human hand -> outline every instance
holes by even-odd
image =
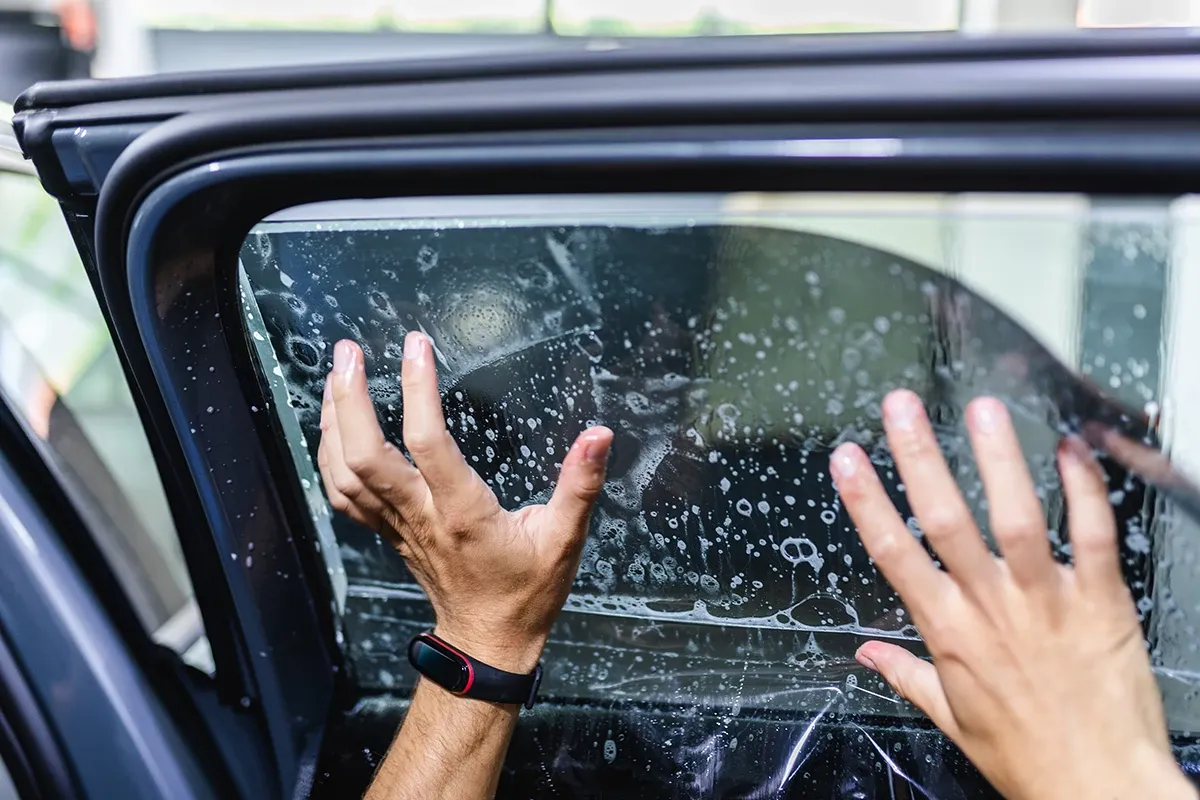
[[[1103,476],[1089,449],[1078,440],[1065,440],[1057,458],[1068,506],[1073,569],[1054,562],[1044,516],[1004,404],[992,398],[976,399],[967,409],[968,428],[988,500],[990,525],[1004,559],[991,555],[943,458],[920,400],[911,392],[897,390],[884,399],[884,422],[888,440],[912,507],[927,538],[948,571],[939,570],[897,514],[866,455],[855,445],[843,445],[833,455],[831,469],[839,492],[870,556],[906,605],[932,656],[932,664],[891,643],[868,642],[857,651],[858,661],[881,674],[896,692],[917,706],[960,747],[992,784],[1009,798],[1193,798],[1197,795],[1173,761],[1161,702],[1131,598],[1120,573],[1116,528]]]
[[[583,431],[565,456],[557,487],[548,504],[508,512],[465,460],[445,424],[430,342],[422,333],[410,332],[405,341],[401,381],[404,401],[403,440],[413,462],[383,436],[368,392],[362,352],[356,344],[344,340],[335,346],[334,369],[327,380],[321,418],[322,438],[317,459],[331,505],[384,536],[395,546],[430,599],[437,620],[436,635],[495,668],[528,674],[536,664],[550,629],[568,595],[579,564],[592,506],[602,488],[613,433],[602,426]]]

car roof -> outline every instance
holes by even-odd
[[[107,80],[72,80],[36,84],[15,100],[16,112],[126,100],[173,98],[221,93],[349,87],[388,84],[637,70],[840,63],[875,64],[882,66],[916,60],[954,60],[1056,58],[1137,55],[1200,55],[1200,37],[1172,30],[1092,30],[1050,35],[1006,35],[975,37],[952,33],[817,34],[665,39],[571,39],[558,49],[445,58],[373,60],[345,63],[172,73]]]

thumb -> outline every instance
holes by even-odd
[[[613,439],[613,432],[605,427],[594,427],[583,432],[575,441],[564,460],[558,483],[548,505],[555,517],[563,523],[566,533],[586,531],[588,519],[595,501],[603,488],[607,461]]]
[[[935,666],[899,646],[876,641],[870,641],[861,646],[855,656],[859,663],[882,676],[896,693],[922,711],[945,733],[953,739],[958,736],[958,727]]]

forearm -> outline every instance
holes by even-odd
[[[433,800],[437,798],[471,800],[494,797],[501,767],[519,714],[518,706],[503,706],[454,696],[427,680],[420,680],[406,718],[364,800]]]

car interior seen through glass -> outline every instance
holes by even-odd
[[[813,194],[467,198],[341,201],[285,210],[256,225],[242,246],[243,302],[262,370],[285,402],[276,405],[306,485],[313,489],[320,403],[335,341],[349,337],[364,347],[371,394],[387,436],[401,441],[400,357],[405,332],[421,329],[433,342],[447,422],[464,455],[509,509],[547,500],[569,443],[586,425],[605,424],[617,433],[608,474],[572,594],[545,650],[544,703],[523,719],[503,783],[537,793],[599,786],[766,797],[784,784],[820,786],[841,758],[896,771],[939,796],[974,796],[958,751],[852,655],[866,637],[883,638],[924,652],[912,620],[864,551],[828,475],[830,452],[846,440],[865,447],[899,509],[908,506],[880,427],[880,401],[891,388],[909,387],[925,399],[943,449],[973,511],[985,521],[986,505],[963,423],[963,408],[974,395],[997,394],[1011,406],[1058,558],[1070,558],[1054,449],[1077,407],[1109,409],[1131,436],[1160,441],[1159,408],[1175,377],[1166,358],[1174,331],[1172,248],[1194,235],[1190,198],[1105,199],[1074,195]],[[1123,569],[1141,615],[1173,732],[1200,730],[1199,657],[1193,642],[1200,591],[1190,522],[1162,495],[1106,458],[1112,501],[1122,527]],[[341,619],[359,713],[396,723],[416,677],[404,656],[409,637],[430,627],[430,607],[399,556],[377,535],[338,515],[327,564],[345,593]],[[837,720],[845,732],[831,765],[809,755],[830,742],[784,735],[793,720]],[[1197,435],[1196,420],[1182,415],[1169,432],[1179,443]],[[327,528],[330,513],[314,489],[313,512]],[[377,750],[361,765],[364,777],[383,752]]]

